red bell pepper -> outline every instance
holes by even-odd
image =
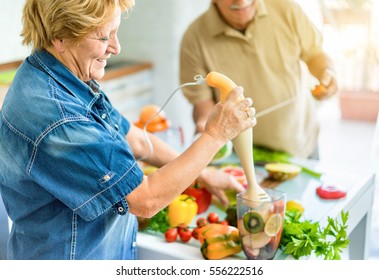
[[[191,186],[186,189],[183,193],[191,196],[194,197],[195,201],[198,205],[198,209],[197,214],[200,214],[208,210],[209,207],[211,203],[212,197],[211,192],[207,191],[205,187],[201,186],[198,182],[195,181]]]

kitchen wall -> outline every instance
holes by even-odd
[[[6,63],[17,60],[21,60],[30,52],[28,48],[21,45],[22,40],[19,34],[20,34],[22,27],[21,18],[22,10],[25,0],[0,0],[0,64]]]
[[[130,17],[122,22],[119,32],[120,43],[123,48],[120,55],[116,59],[146,60],[152,62],[154,66],[154,85],[155,105],[162,106],[173,90],[179,86],[179,66],[178,62],[180,41],[184,31],[191,21],[209,7],[210,0],[169,0],[161,1],[137,0],[135,8]],[[182,126],[184,129],[186,142],[192,140],[193,131],[192,116],[192,107],[186,100],[180,92],[177,92],[165,108],[166,115],[172,122],[176,126]]]

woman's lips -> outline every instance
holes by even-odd
[[[100,64],[100,66],[105,67],[107,64],[107,60],[105,59],[97,59],[98,64]]]

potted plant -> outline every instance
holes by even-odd
[[[372,0],[322,0],[324,6],[325,16],[325,24],[330,26],[333,30],[334,34],[338,34],[339,39],[334,38],[336,47],[339,43],[338,54],[339,58],[335,61],[338,74],[338,80],[340,89],[339,96],[340,106],[342,118],[347,119],[370,121],[376,121],[379,110],[379,84],[374,81],[378,79],[374,75],[375,69],[379,69],[379,59],[372,39],[374,27],[372,23]]]

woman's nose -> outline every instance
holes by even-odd
[[[119,44],[118,38],[116,35],[115,37],[111,39],[109,44],[108,47],[108,52],[113,54],[114,55],[118,55],[120,53],[121,49],[120,42]]]

